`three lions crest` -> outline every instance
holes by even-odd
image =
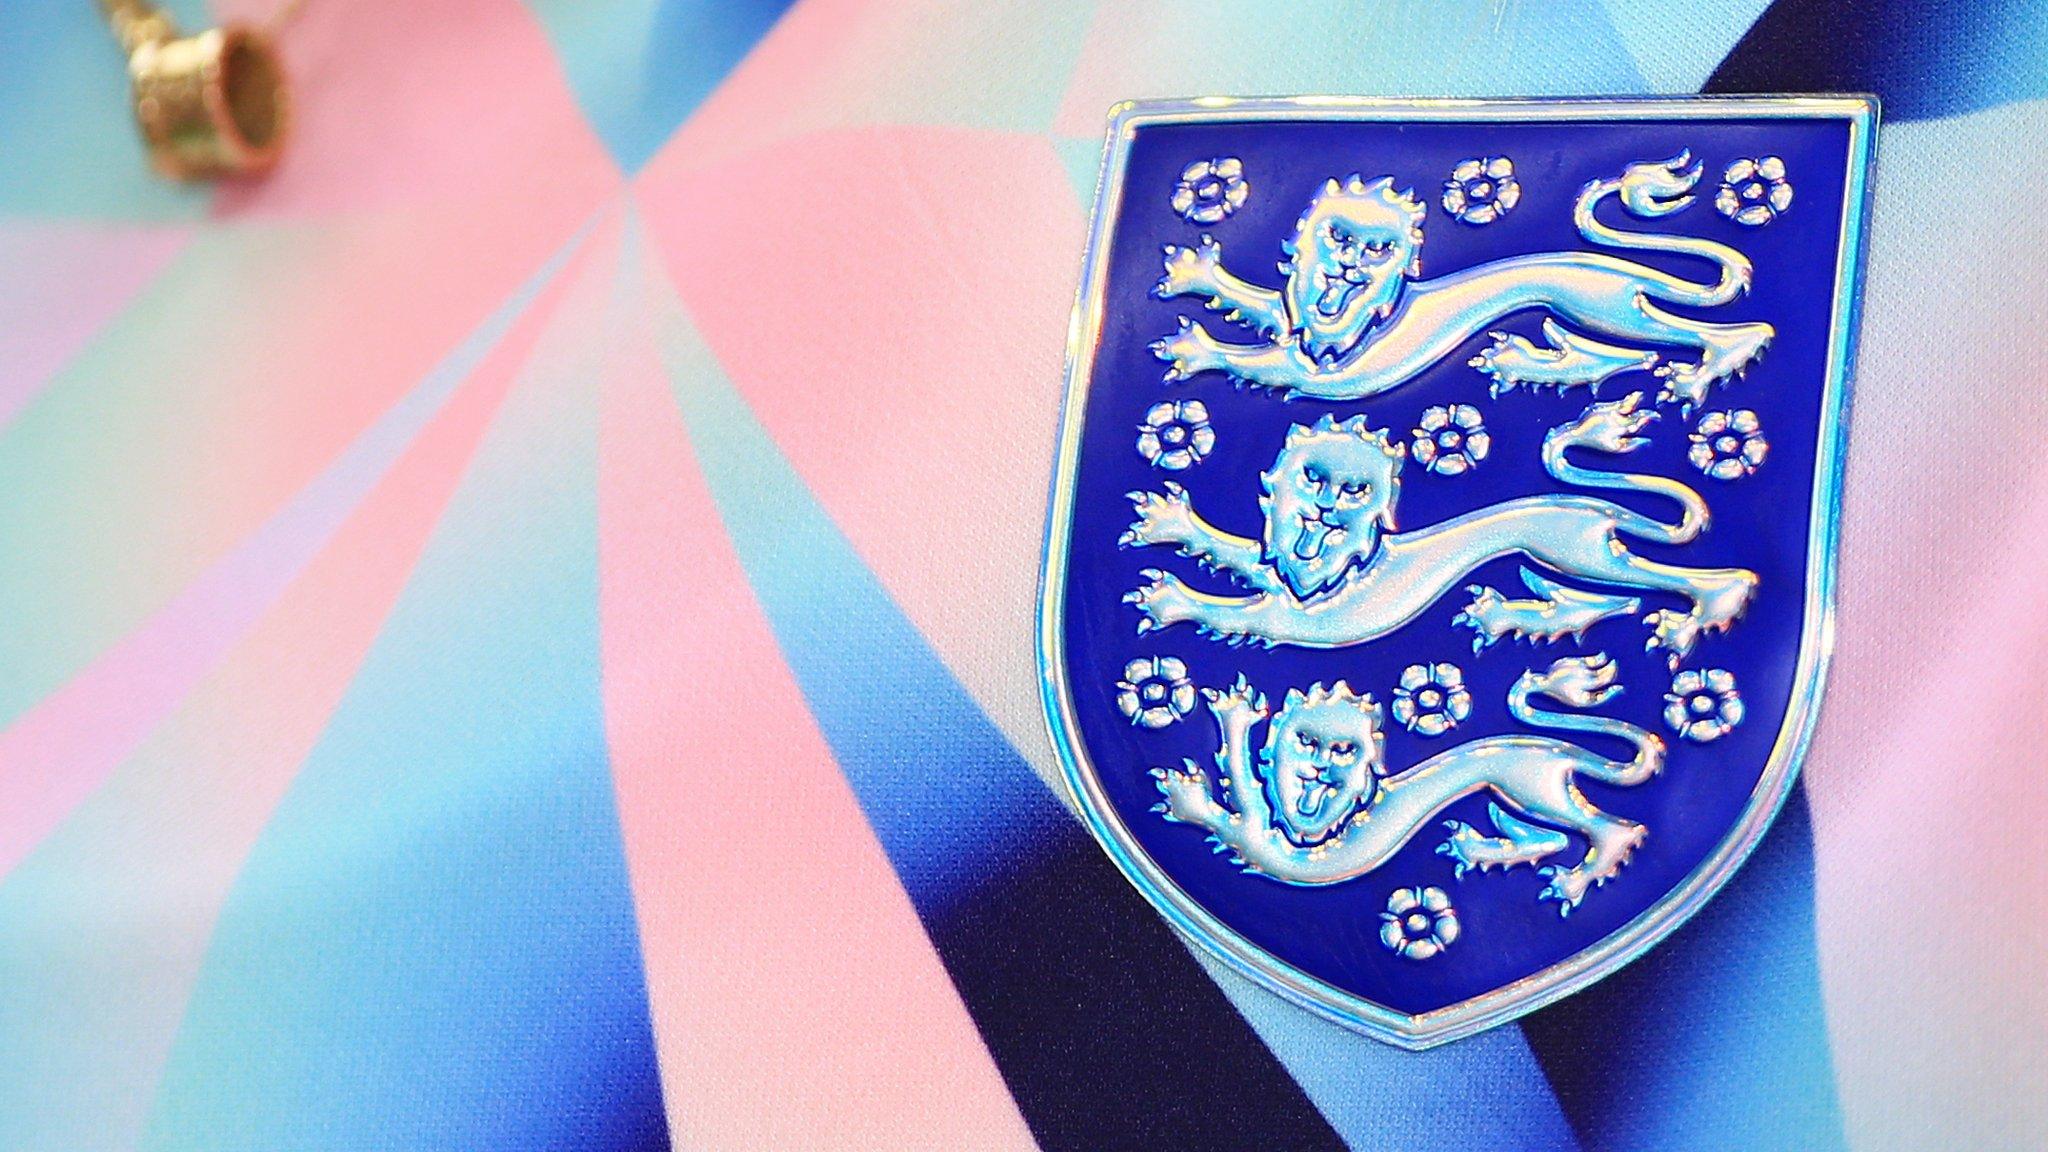
[[[1792,780],[1825,660],[1847,320],[1871,112],[1862,102],[1742,101],[1613,104],[1481,105],[1264,101],[1136,104],[1118,113],[1070,360],[1067,421],[1049,535],[1040,650],[1054,741],[1084,817],[1134,884],[1196,939],[1292,999],[1380,1038],[1416,1047],[1471,1033],[1601,976],[1691,914],[1763,832]],[[1278,251],[1264,274],[1244,254]]]

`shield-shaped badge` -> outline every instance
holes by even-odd
[[[1128,104],[1113,117],[1073,338],[1042,599],[1041,652],[1051,730],[1079,808],[1120,867],[1175,925],[1234,966],[1291,999],[1397,1045],[1427,1047],[1507,1020],[1599,979],[1664,937],[1715,893],[1761,837],[1791,787],[1815,715],[1826,663],[1858,254],[1876,111],[1864,98],[1557,102],[1216,100]]]

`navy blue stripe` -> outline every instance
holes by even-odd
[[[1814,936],[1812,831],[1803,787],[1796,789],[1754,855],[1700,913],[1647,955],[1588,989],[1523,1019],[1523,1031],[1586,1148],[1790,1148],[1819,1152],[1845,1147],[1822,1003]]]
[[[1044,852],[1016,873],[984,884],[943,914],[926,925],[1036,1138],[1048,1149],[1168,1148],[1179,1149],[1342,1149],[1341,1139],[1158,915],[1110,865],[1095,842],[1072,823],[1039,840]]]
[[[1910,120],[1954,115],[2048,94],[2048,21],[2038,0],[1776,0],[1739,41],[1704,87],[1709,94],[1871,92],[1880,96],[1888,120]]]

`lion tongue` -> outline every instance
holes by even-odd
[[[1294,546],[1293,553],[1296,558],[1305,561],[1312,561],[1318,558],[1322,552],[1332,530],[1328,524],[1313,520],[1305,520]]]
[[[1298,815],[1312,819],[1318,816],[1325,801],[1333,789],[1317,780],[1304,790],[1297,804]]]
[[[1332,279],[1318,298],[1316,308],[1325,317],[1334,317],[1341,313],[1345,302],[1355,285],[1341,279]]]

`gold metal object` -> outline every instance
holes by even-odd
[[[207,180],[230,176],[262,174],[275,165],[285,141],[289,122],[288,86],[281,60],[266,30],[237,23],[182,37],[170,15],[146,0],[98,0],[112,30],[127,56],[135,115],[155,170],[178,180]]]

